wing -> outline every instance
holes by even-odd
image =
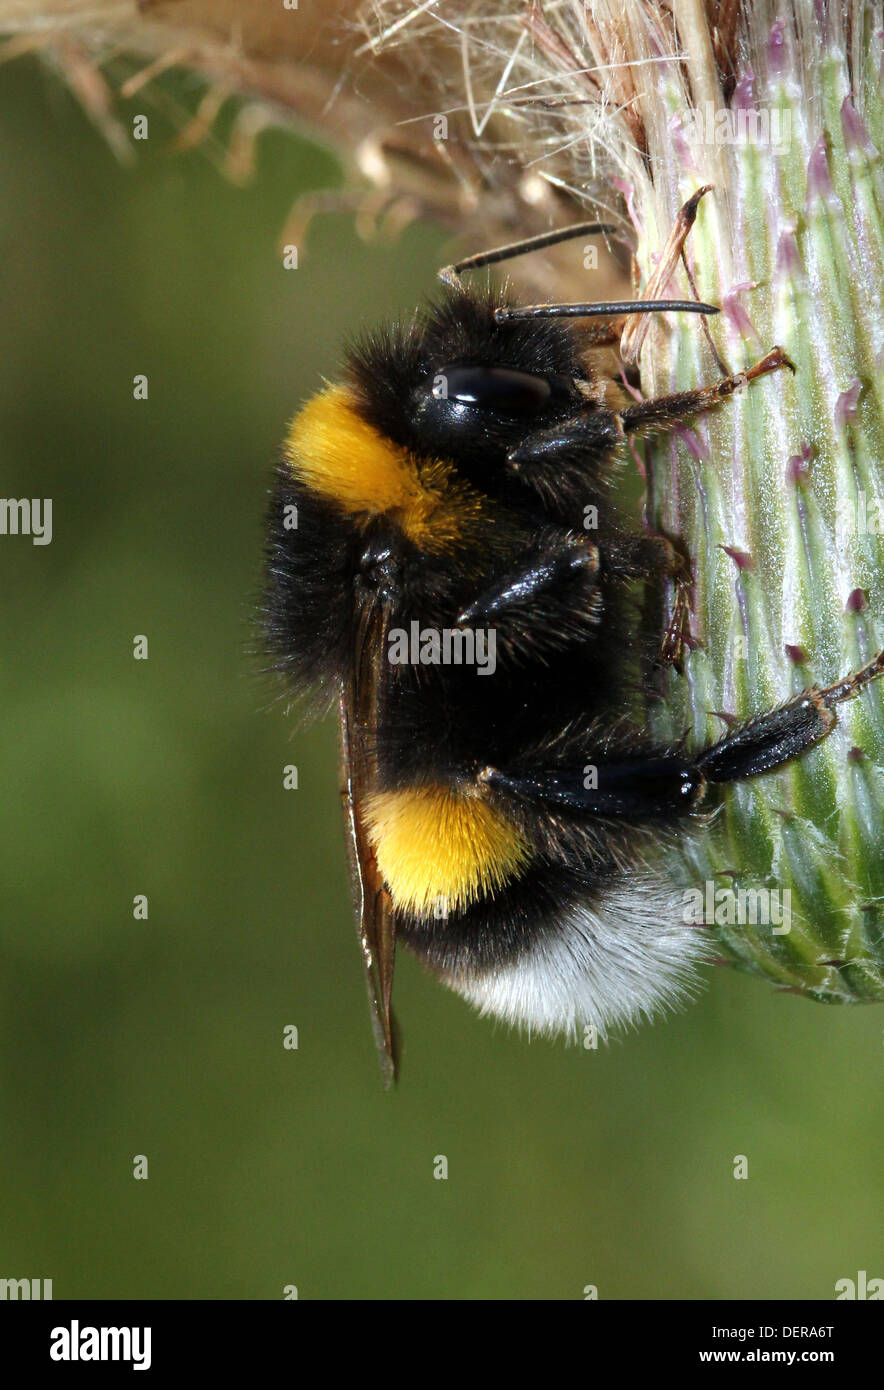
[[[364,611],[358,626],[351,677],[342,687],[340,699],[341,744],[340,791],[344,810],[352,891],[380,1065],[385,1089],[396,1080],[398,1063],[396,1029],[391,1009],[391,998],[395,951],[395,931],[390,898],[381,878],[373,851],[365,832],[362,813],[365,797],[373,784],[373,744],[380,721],[386,663],[384,659],[388,613],[384,607],[374,605]]]

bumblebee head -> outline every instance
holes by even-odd
[[[501,298],[455,288],[406,326],[388,325],[349,348],[343,381],[313,396],[293,422],[285,450],[293,478],[363,531],[381,518],[391,521],[423,554],[443,554],[487,540],[489,509],[497,501],[525,502],[525,484],[507,460],[529,435],[553,429],[586,403],[586,374],[570,329],[563,323],[495,320]]]
[[[405,327],[392,325],[352,346],[348,355],[348,381],[358,413],[386,438],[420,459],[443,458],[452,464],[460,477],[490,496],[511,493],[513,481],[506,456],[535,430],[546,430],[587,404],[579,385],[586,382],[586,370],[573,329],[560,320],[496,320],[495,311],[507,301],[499,295],[455,287]]]

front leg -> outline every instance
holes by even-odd
[[[535,431],[510,450],[507,456],[508,470],[536,492],[545,506],[559,516],[577,515],[588,493],[608,466],[615,450],[629,435],[670,428],[681,421],[713,408],[753,381],[783,368],[796,369],[784,351],[777,346],[746,371],[728,376],[714,385],[638,402],[618,412],[604,407],[600,402],[587,399],[571,417],[542,430]]]
[[[794,373],[796,368],[782,348],[775,347],[746,371],[733,374],[710,386],[642,401],[626,408],[619,416],[624,430],[629,433],[670,426],[687,417],[703,413],[729,397],[752,381],[785,367]]]

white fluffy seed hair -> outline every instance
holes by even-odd
[[[599,211],[616,218],[624,214],[621,192],[643,186],[650,178],[646,154],[652,163],[669,138],[665,128],[670,113],[653,99],[658,71],[679,75],[682,52],[670,9],[644,0],[559,0],[542,8],[517,0],[499,0],[487,6],[473,0],[365,0],[358,13],[374,53],[396,51],[417,61],[426,51],[437,55],[427,93],[428,108],[442,100],[445,114],[466,116],[473,139],[488,153],[498,148],[511,160],[514,148],[525,152],[525,161],[537,175]],[[690,105],[688,79],[684,73],[684,106]]]
[[[465,122],[464,142],[481,151],[483,176],[493,189],[496,165],[520,163],[525,173],[550,184],[592,213],[633,227],[640,249],[660,247],[682,200],[674,125],[710,101],[720,108],[722,75],[765,75],[771,63],[771,35],[777,30],[795,55],[810,109],[821,106],[820,66],[816,61],[816,6],[813,0],[738,0],[724,5],[711,0],[678,0],[674,5],[652,0],[550,0],[542,5],[519,0],[364,0],[357,13],[374,54],[394,53],[419,70],[428,109]],[[722,257],[741,232],[727,191],[733,176],[734,147],[712,146],[689,156],[697,185],[708,182],[719,190],[726,233],[719,242]],[[834,45],[843,47],[856,83],[855,100],[861,114],[864,104],[863,24],[858,21],[864,0],[829,5],[826,17]]]
[[[697,967],[709,954],[701,929],[685,923],[679,893],[662,878],[649,873],[623,878],[595,908],[571,908],[523,955],[509,965],[463,978],[442,977],[448,985],[479,1009],[482,1016],[493,1016],[532,1035],[564,1035],[575,1041],[580,1031],[592,1025],[604,1040],[610,1030],[632,1026],[677,1006],[695,993],[698,986]]]

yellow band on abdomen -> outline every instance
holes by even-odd
[[[374,794],[366,803],[365,816],[368,833],[380,869],[395,906],[424,916],[459,911],[482,897],[491,896],[508,881],[519,876],[528,863],[529,849],[522,832],[498,810],[476,795],[461,792],[449,786],[440,785]]]

